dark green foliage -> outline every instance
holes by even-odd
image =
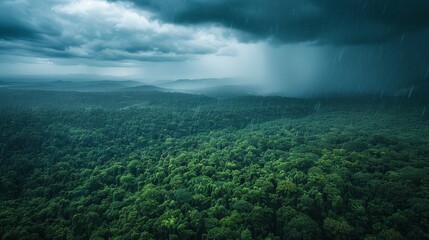
[[[379,100],[301,100],[271,97],[248,97],[221,100],[195,95],[160,93],[68,93],[17,91],[3,95],[0,113],[0,239],[293,239],[429,239],[429,120],[420,114],[426,103],[394,100],[392,104]],[[17,96],[35,100],[30,104],[22,100],[12,103]],[[39,100],[54,97],[55,101]]]

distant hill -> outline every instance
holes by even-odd
[[[0,81],[0,89],[2,87],[6,87],[10,86],[10,83],[2,81]]]
[[[0,75],[0,81],[16,83],[19,82],[23,83],[24,82],[28,83],[43,82],[65,81],[76,82],[104,81],[123,81],[124,79],[123,77],[111,76],[102,75],[86,74],[59,74],[55,75]],[[142,79],[135,76],[128,78],[128,80],[140,81]]]
[[[202,94],[207,96],[221,98],[225,97],[246,96],[257,95],[257,89],[251,86],[226,85],[221,85],[223,86],[208,87],[206,88],[192,89],[185,92],[189,93],[198,94]]]
[[[65,81],[60,81],[44,82],[24,82],[10,83],[3,86],[6,87],[15,89],[38,90],[65,91],[95,92],[114,91],[126,88],[133,87],[140,85],[142,83],[135,81],[111,81],[107,80],[103,81],[91,81],[85,82]]]
[[[166,89],[150,85],[139,85],[139,86],[123,88],[124,89],[119,89],[119,91],[132,91],[139,92],[154,91],[158,91],[162,92],[167,91]]]
[[[167,90],[193,94],[201,94],[213,97],[223,98],[224,97],[246,96],[253,95],[258,95],[258,90],[255,86],[242,85],[237,79],[227,78],[206,78],[204,79],[181,79],[173,81],[164,81],[156,83],[152,83],[156,86]]]
[[[181,79],[173,81],[160,83],[158,86],[164,88],[168,89],[181,90],[204,89],[202,88],[216,87],[228,85],[234,85],[234,79],[228,78],[207,78],[205,79]]]
[[[87,92],[109,92],[114,91],[137,92],[177,92],[195,94],[201,94],[214,97],[221,97],[240,96],[255,95],[257,89],[249,86],[237,85],[237,81],[233,79],[225,78],[218,79],[214,78],[208,78],[206,79],[182,79],[171,81],[158,81],[151,84],[147,84],[137,81],[112,80],[80,81],[65,81],[61,80],[51,81],[0,81],[0,87],[5,88],[24,90],[66,91]]]

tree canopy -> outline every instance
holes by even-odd
[[[19,93],[36,101],[30,104],[2,103],[0,113],[0,237],[4,239],[277,239],[429,239],[429,119],[421,113],[427,104],[395,100],[361,99],[302,100],[274,97],[243,97],[231,99],[214,99],[202,96],[170,93],[121,93],[65,93],[64,101],[50,102],[42,97],[52,98],[52,93],[25,91]],[[112,101],[111,94],[117,99],[128,99],[128,104]]]

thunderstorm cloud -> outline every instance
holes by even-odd
[[[429,24],[429,3],[425,0],[288,0],[271,0],[267,1],[255,0],[191,0],[187,1],[177,0],[136,0],[131,2],[143,9],[147,9],[155,13],[164,21],[189,25],[196,24],[213,23],[242,31],[247,38],[261,39],[270,38],[282,42],[294,42],[311,41],[328,44],[351,44],[380,43],[404,34],[419,32],[428,28]]]
[[[125,76],[133,75],[146,79],[164,79],[222,77],[238,77],[259,82],[267,87],[288,93],[327,91],[399,91],[405,88],[427,86],[429,78],[429,5],[426,0],[195,0],[51,0],[41,1],[19,0],[2,0],[0,4],[0,69],[2,75],[27,74],[109,74]]]

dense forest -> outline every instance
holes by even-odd
[[[429,239],[429,112],[427,99],[371,96],[355,98],[298,99],[250,96],[219,99],[198,95],[155,92],[113,92],[97,93],[9,90],[0,90],[0,239],[252,239]]]

